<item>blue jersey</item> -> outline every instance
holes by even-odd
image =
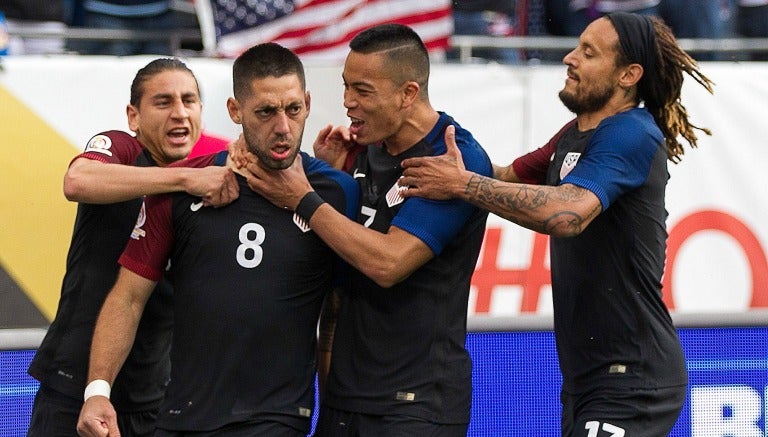
[[[384,146],[368,146],[357,158],[352,170],[361,190],[361,202],[358,223],[385,234],[392,225],[404,230],[422,240],[434,253],[434,257],[403,281],[390,288],[382,288],[358,271],[352,272],[348,291],[343,295],[335,333],[332,358],[325,403],[334,408],[375,415],[408,415],[438,423],[459,424],[468,422],[471,402],[471,362],[465,347],[467,308],[470,283],[484,234],[487,213],[463,201],[434,201],[421,198],[404,199],[399,193],[397,182],[403,172],[399,162],[408,157],[441,155],[445,153],[444,132],[448,124],[456,125],[456,140],[468,169],[486,176],[492,175],[492,166],[486,153],[471,134],[441,112],[438,123],[421,141],[397,156],[390,155]]]
[[[580,235],[564,238],[552,237],[550,241],[555,330],[564,391],[572,394],[585,392],[597,386],[648,388],[686,385],[687,376],[682,349],[675,329],[661,296],[661,280],[665,263],[666,231],[665,187],[669,177],[663,135],[646,109],[637,108],[606,118],[593,131],[579,132],[575,126],[566,131],[558,143],[547,177],[548,185],[573,184],[593,192],[601,202],[602,211]]]

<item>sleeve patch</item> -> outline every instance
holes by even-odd
[[[112,152],[109,150],[112,146],[112,141],[108,136],[99,134],[90,139],[85,149],[85,153],[90,152],[96,152],[104,154],[108,156],[112,156]]]

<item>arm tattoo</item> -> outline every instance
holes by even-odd
[[[602,211],[598,205],[584,217],[572,208],[584,199],[585,189],[568,184],[556,187],[551,186],[505,183],[475,174],[471,177],[464,190],[465,200],[517,224],[537,232],[559,236],[571,236],[579,234],[587,223]]]

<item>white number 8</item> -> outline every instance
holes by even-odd
[[[264,242],[265,236],[265,230],[261,225],[254,223],[246,223],[240,228],[239,235],[239,240],[242,244],[238,246],[236,254],[237,263],[246,268],[254,268],[260,264],[263,258],[263,249],[260,245]],[[249,235],[252,231],[255,234],[253,239],[249,239]],[[247,255],[251,255],[250,259]]]

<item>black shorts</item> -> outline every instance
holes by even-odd
[[[677,421],[687,394],[687,386],[679,386],[655,389],[596,389],[586,393],[575,395],[561,393],[561,400],[563,408],[562,417],[562,437],[609,437],[618,435],[632,437],[652,437],[667,436]]]
[[[468,429],[468,424],[443,424],[430,422],[423,419],[409,416],[397,415],[382,416],[358,413],[334,409],[323,405],[320,410],[318,421],[314,437],[376,437],[380,436],[393,437],[466,437]]]
[[[79,399],[75,399],[41,385],[34,400],[30,425],[28,429],[27,437],[78,437],[76,428],[83,401]],[[117,413],[118,424],[122,437],[151,437],[154,432],[157,413],[156,412]]]

